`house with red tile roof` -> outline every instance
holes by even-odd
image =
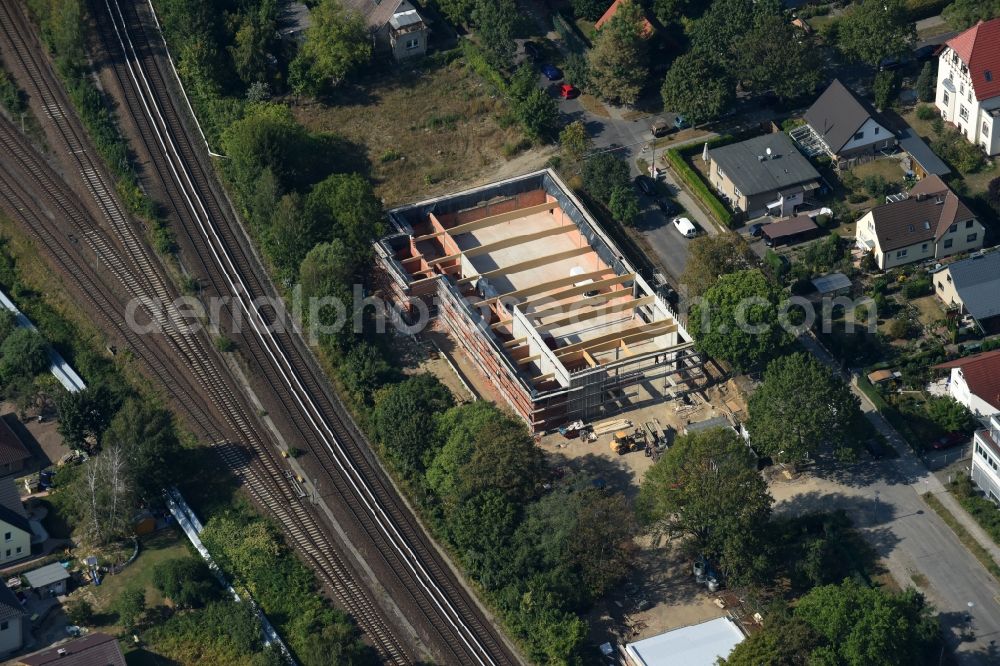
[[[600,18],[594,23],[594,29],[599,30],[614,17],[622,3],[632,1],[630,0],[615,0]],[[655,28],[651,23],[644,15],[642,21],[641,36],[646,39],[654,34]]]
[[[957,401],[967,407],[977,416],[987,416],[1000,412],[1000,350],[994,350],[965,357],[933,366],[935,370],[950,370],[948,385],[949,394]]]
[[[947,41],[939,53],[936,105],[944,120],[955,125],[968,140],[983,147],[988,155],[1000,155],[1000,70],[1000,17],[986,22],[981,22]]]

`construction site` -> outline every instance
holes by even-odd
[[[381,295],[394,303],[404,318],[414,319],[425,310],[470,360],[486,383],[538,434],[573,422],[589,422],[614,415],[642,404],[681,398],[705,386],[704,365],[683,325],[666,300],[640,276],[571,191],[552,170],[546,170],[390,210],[391,233],[376,243],[377,287]]]

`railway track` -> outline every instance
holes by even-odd
[[[0,199],[9,213],[23,224],[48,252],[59,270],[67,275],[104,329],[112,332],[132,350],[150,375],[166,390],[196,434],[217,445],[216,450],[256,503],[273,514],[295,548],[319,571],[321,580],[365,630],[387,663],[407,663],[405,651],[391,633],[369,591],[357,583],[357,576],[339,555],[341,548],[330,539],[313,509],[304,503],[274,445],[260,433],[240,391],[230,383],[229,373],[205,336],[186,331],[176,309],[166,308],[161,337],[138,334],[128,326],[123,315],[128,298],[144,303],[168,304],[175,296],[159,262],[122,209],[87,142],[70,119],[72,113],[37,43],[33,43],[22,14],[5,2],[0,10],[0,27],[5,43],[3,54],[9,66],[19,66],[29,80],[29,94],[37,99],[72,167],[77,170],[111,231],[111,237],[89,216],[67,187],[9,122],[0,122],[0,144],[6,156],[0,171]],[[108,271],[116,283],[114,287],[105,282],[98,268]],[[208,396],[215,413],[208,413],[199,397]],[[79,238],[83,238],[91,261],[84,260]],[[37,211],[41,201],[50,207],[44,212]],[[158,314],[147,308],[147,318]]]
[[[130,115],[153,162],[156,175],[171,204],[182,238],[200,265],[197,272],[207,279],[210,292],[230,299],[229,316],[247,323],[238,335],[241,349],[255,364],[254,373],[285,409],[285,422],[317,463],[310,470],[321,480],[328,506],[350,526],[352,535],[400,609],[419,614],[409,618],[442,663],[497,664],[518,663],[511,649],[446,563],[381,468],[368,443],[333,392],[300,335],[291,329],[272,330],[271,324],[285,314],[268,305],[259,307],[255,299],[266,296],[281,304],[229,203],[216,187],[202,147],[196,147],[184,123],[185,112],[175,105],[171,77],[156,54],[163,49],[157,35],[148,29],[135,0],[92,0],[92,7],[122,95],[122,111]]]

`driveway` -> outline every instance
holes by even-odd
[[[938,612],[945,636],[956,651],[959,663],[973,665],[998,663],[1000,651],[996,643],[1000,638],[1000,585],[959,541],[955,534],[920,496],[932,492],[962,522],[971,520],[967,515],[954,510],[955,504],[941,483],[911,451],[903,439],[859,390],[852,386],[854,393],[859,396],[865,415],[877,430],[885,436],[900,454],[896,460],[867,461],[848,467],[833,465],[816,470],[826,484],[808,497],[791,498],[805,511],[810,503],[816,507],[844,507],[880,553],[895,581],[902,586],[918,586]],[[799,342],[836,372],[840,365],[810,337],[802,336]]]

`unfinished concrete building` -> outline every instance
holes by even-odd
[[[380,291],[411,317],[420,299],[533,432],[544,431],[574,419],[592,420],[616,411],[615,400],[628,386],[677,376],[684,367],[699,365],[689,336],[664,298],[655,293],[553,171],[546,170],[388,211],[393,233],[376,243]]]

